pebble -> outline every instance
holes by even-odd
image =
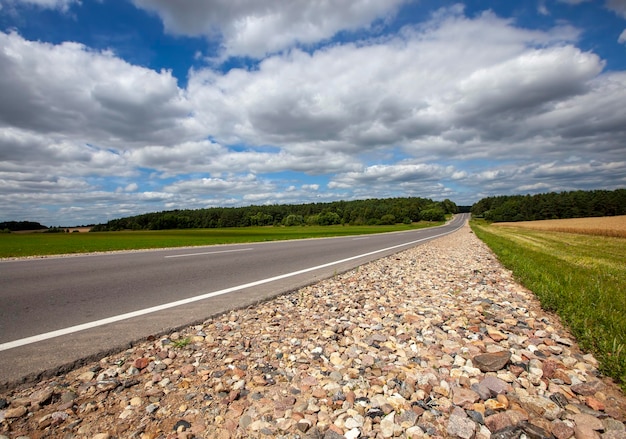
[[[96,438],[137,437],[141,439],[211,437],[229,439],[241,437],[360,438],[420,438],[505,439],[526,437],[536,439],[625,439],[626,399],[618,387],[600,375],[596,358],[583,352],[555,316],[542,311],[533,293],[518,285],[489,249],[465,227],[453,234],[368,264],[250,308],[232,311],[185,329],[152,337],[147,341],[65,374],[0,394],[0,439],[74,437]]]

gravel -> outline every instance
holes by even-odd
[[[617,386],[598,372],[596,358],[583,352],[555,316],[542,311],[533,293],[519,286],[488,249],[466,226],[456,233],[366,265],[250,308],[233,311],[163,338],[149,340],[100,361],[34,385],[0,394],[0,439],[29,438],[177,438],[419,438],[502,439],[506,438],[609,439],[625,438],[626,398]]]

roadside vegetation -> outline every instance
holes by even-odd
[[[374,199],[302,204],[250,206],[227,208],[218,207],[202,209],[191,209],[156,212],[111,220],[104,224],[96,225],[91,231],[150,230],[205,228],[220,228],[266,226],[327,226],[340,225],[363,226],[405,224],[421,221],[444,221],[447,214],[457,213],[458,207],[450,200],[436,202],[429,199],[413,197]]]
[[[210,245],[298,239],[358,235],[410,230],[442,225],[443,221],[422,221],[418,223],[370,226],[344,226],[340,225],[328,226],[256,227],[143,231],[96,232],[88,233],[28,233],[24,234],[18,233],[0,234],[0,258],[35,256],[142,249]]]
[[[579,233],[569,233],[561,231],[541,230],[540,221],[530,228],[511,225],[504,227],[479,220],[472,220],[471,225],[476,235],[490,247],[505,266],[511,270],[519,281],[538,296],[543,308],[559,315],[563,323],[567,325],[583,349],[593,353],[600,363],[601,372],[617,381],[626,391],[626,293],[626,240],[611,232],[614,219],[607,218],[602,227],[608,231],[599,237],[597,221],[587,228],[586,234],[580,222],[570,225]],[[567,229],[567,225],[559,224],[560,230]]]
[[[582,191],[576,191],[530,195],[499,196],[483,198],[472,206],[471,212],[474,217],[481,218],[494,222],[531,221],[553,219],[561,219],[626,215],[626,189],[618,189],[613,191],[602,190]]]

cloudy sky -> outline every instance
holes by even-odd
[[[0,220],[32,220],[48,225],[88,224],[140,213],[175,209],[416,196],[469,204],[491,195],[626,187],[626,0],[527,0],[523,1],[367,0],[0,0]]]

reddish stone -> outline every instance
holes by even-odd
[[[333,431],[338,434],[343,436],[344,433],[342,429],[334,424],[332,424],[329,426],[329,430]]]
[[[188,365],[183,365],[180,369],[181,374],[184,376],[186,376],[192,373],[195,369],[193,365],[187,364]]]
[[[543,369],[543,375],[544,377],[549,379],[553,378],[554,374],[559,367],[559,363],[553,360],[549,359],[548,359],[543,362],[542,371]]]
[[[520,366],[513,365],[509,365],[508,370],[517,377],[519,377],[520,374],[525,371],[525,368]]]
[[[564,383],[568,385],[571,385],[571,378],[563,370],[559,369],[558,368],[555,372],[554,370],[553,376],[552,378],[560,380]]]
[[[502,429],[513,426],[514,424],[511,419],[506,412],[502,412],[489,416],[485,420],[485,425],[489,430],[489,431],[493,433]]]
[[[356,397],[356,396],[355,392],[351,391],[349,391],[346,395],[346,401],[351,404],[354,404]]]
[[[605,405],[603,402],[592,396],[587,396],[585,401],[587,406],[597,411],[604,411],[605,409]]]
[[[562,421],[560,420],[556,420],[552,422],[551,430],[552,434],[558,439],[570,439],[574,434],[574,429]]]
[[[134,363],[134,365],[137,369],[141,370],[146,368],[150,363],[150,359],[148,358],[143,357],[141,358],[137,358]]]

